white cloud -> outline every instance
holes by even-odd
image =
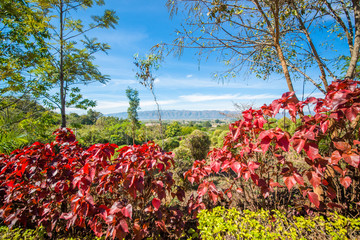
[[[248,95],[233,94],[215,95],[209,95],[197,94],[194,94],[190,95],[185,95],[178,97],[181,99],[185,101],[192,102],[214,101],[215,100],[247,100],[266,99],[275,99],[279,96],[277,95],[266,94]]]
[[[190,78],[194,76],[190,74],[186,76],[186,78]]]

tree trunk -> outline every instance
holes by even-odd
[[[59,74],[60,88],[60,94],[61,114],[61,127],[64,128],[66,127],[66,121],[65,102],[65,98],[64,79],[63,71],[64,59],[64,51],[63,32],[64,28],[63,23],[63,13],[64,15],[63,8],[63,1],[61,0],[60,3],[59,13],[60,17],[60,70]]]
[[[351,58],[350,60],[348,69],[346,74],[346,78],[348,78],[353,79],[355,76],[355,72],[357,63],[359,58],[360,42],[360,5],[359,0],[353,0],[354,15],[355,23],[355,35],[353,47],[351,54]]]
[[[318,65],[319,69],[321,73],[320,79],[321,79],[324,85],[325,91],[329,90],[328,89],[328,83],[326,79],[326,74],[324,69],[324,65],[320,58],[320,57],[311,38],[309,33],[306,28],[304,23],[300,15],[294,2],[292,1],[290,1],[294,10],[297,12],[296,17],[300,25],[300,28],[303,33],[304,33],[309,44],[314,57]]]

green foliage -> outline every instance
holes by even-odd
[[[20,240],[24,239],[29,240],[40,240],[47,239],[47,235],[46,232],[43,227],[42,227],[35,229],[22,229],[20,228],[10,229],[6,226],[1,226],[0,229],[0,238],[4,240]]]
[[[37,67],[42,58],[47,57],[47,52],[45,47],[45,41],[48,37],[46,17],[45,19],[40,8],[36,1],[8,0],[2,0],[0,3],[0,64],[0,95],[18,93],[22,94],[27,93],[38,95],[41,90],[39,83],[36,79],[29,77],[29,73]]]
[[[206,158],[207,154],[209,150],[210,144],[211,143],[208,134],[199,130],[194,130],[191,134],[187,136],[181,144],[181,145],[190,150],[192,159],[197,160]]]
[[[280,239],[358,239],[360,236],[360,218],[347,218],[336,213],[330,213],[326,219],[322,216],[301,217],[287,217],[286,214],[279,211],[267,211],[262,209],[256,212],[245,210],[240,212],[235,209],[226,209],[223,207],[217,207],[211,210],[203,210],[198,214],[199,224],[198,229],[202,239]]]
[[[174,137],[172,138],[168,138],[164,140],[164,143],[163,150],[167,151],[171,151],[176,148],[178,148],[180,144],[178,138]]]
[[[109,79],[109,77],[101,73],[93,62],[95,58],[94,54],[98,52],[106,52],[110,47],[106,44],[98,42],[96,38],[89,39],[85,33],[96,28],[113,28],[117,24],[118,18],[113,11],[105,10],[103,16],[92,16],[92,21],[86,27],[84,23],[89,21],[73,18],[80,15],[76,12],[98,5],[103,5],[104,1],[82,0],[56,1],[43,0],[38,0],[44,12],[45,16],[49,17],[50,28],[52,31],[51,36],[51,40],[47,43],[48,49],[51,55],[43,59],[40,65],[36,70],[35,74],[43,83],[44,90],[46,90],[44,104],[50,107],[61,109],[62,121],[61,126],[66,128],[65,108],[72,106],[76,108],[85,109],[96,106],[96,102],[88,99],[83,98],[79,87],[75,86],[80,84],[85,85],[94,82],[106,83]],[[55,94],[51,94],[53,89],[60,90]]]
[[[58,122],[58,116],[57,114],[47,110],[27,95],[23,95],[21,98],[9,97],[0,97],[0,152],[5,153],[9,153],[16,149],[37,141],[44,142],[52,139],[51,134],[56,127],[55,127]]]
[[[165,134],[167,138],[172,137],[179,136],[181,132],[181,127],[179,122],[175,121],[173,122],[169,125],[166,128]]]
[[[135,138],[136,130],[139,126],[140,125],[139,123],[137,110],[140,109],[139,104],[140,104],[140,100],[138,96],[138,91],[135,89],[131,89],[129,86],[128,89],[126,91],[126,95],[129,100],[129,108],[127,109],[128,117],[128,118],[131,123],[132,134],[133,140],[133,144],[135,144]]]
[[[196,130],[196,127],[192,126],[189,124],[189,126],[183,126],[181,127],[181,131],[180,135],[183,136],[190,134],[195,130]]]

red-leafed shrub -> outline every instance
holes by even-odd
[[[145,237],[170,238],[178,236],[182,233],[184,224],[181,211],[177,208],[169,206],[176,196],[178,200],[183,201],[184,191],[175,185],[170,169],[173,165],[172,155],[164,152],[154,143],[150,142],[141,146],[130,146],[120,149],[118,157],[113,159],[114,153],[117,146],[113,144],[96,144],[87,149],[81,148],[76,141],[75,137],[70,129],[60,129],[55,132],[57,138],[53,143],[47,144],[35,143],[29,147],[14,151],[10,156],[0,155],[0,216],[6,224],[13,226],[20,223],[24,226],[33,226],[40,225],[44,226],[49,234],[74,227],[91,228],[97,237],[104,234],[108,237],[122,239],[128,235],[135,239],[141,239]]]
[[[195,182],[199,184],[196,197],[192,198],[192,209],[197,210],[205,208],[204,196],[208,196],[210,201],[214,204],[218,204],[219,200],[230,201],[238,194],[245,208],[275,208],[280,206],[297,205],[304,210],[315,209],[320,211],[334,208],[350,213],[359,211],[358,204],[360,200],[360,182],[359,165],[360,161],[359,134],[360,89],[358,87],[359,82],[349,80],[339,81],[330,84],[327,95],[323,99],[312,97],[299,102],[293,97],[295,93],[286,93],[279,99],[275,100],[269,105],[264,105],[259,110],[251,109],[243,112],[243,119],[229,125],[229,134],[224,139],[223,147],[215,149],[209,153],[210,161],[196,161],[191,169],[185,173],[185,177],[191,182]],[[271,124],[267,119],[278,114],[280,110],[287,111],[293,121],[300,117],[302,122],[293,135],[283,129],[266,127]],[[222,176],[227,182],[221,190],[212,180],[217,176]],[[303,109],[307,106],[313,108],[311,115],[304,115]]]

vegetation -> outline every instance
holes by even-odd
[[[199,220],[199,231],[201,239],[267,239],[271,240],[280,239],[335,239],[356,239],[359,237],[360,223],[360,218],[344,217],[335,212],[330,214],[325,218],[322,216],[311,216],[305,217],[301,216],[287,217],[287,214],[276,210],[271,211],[261,210],[254,212],[249,210],[239,211],[235,209],[226,209],[223,207],[217,207],[211,210],[204,210],[200,212],[198,216]]]
[[[75,84],[87,84],[94,81],[105,83],[107,79],[93,63],[95,52],[108,50],[108,46],[86,37],[85,33],[93,29],[114,27],[118,19],[113,11],[106,10],[103,16],[95,16],[86,28],[84,21],[74,18],[74,11],[103,4],[104,0],[61,0],[9,1],[5,0],[0,3],[0,71],[0,224],[0,239],[196,239],[311,239],[315,238],[356,239],[360,237],[360,131],[360,81],[349,79],[357,76],[360,41],[360,1],[279,1],[173,0],[167,2],[172,12],[183,3],[190,17],[173,45],[178,49],[196,46],[203,50],[220,51],[232,67],[228,74],[233,75],[241,64],[249,64],[252,71],[265,78],[274,73],[282,73],[290,90],[270,104],[256,108],[237,105],[241,113],[233,123],[225,124],[220,121],[162,121],[158,102],[154,89],[155,78],[154,73],[162,59],[161,55],[151,54],[142,59],[135,56],[136,76],[141,84],[150,90],[157,106],[159,122],[140,122],[137,111],[140,103],[137,91],[130,88],[125,92],[129,100],[128,119],[120,119],[89,109],[86,114],[66,113],[65,108],[71,106],[85,109],[94,105],[94,101],[83,98]],[[310,33],[323,23],[325,18],[330,35],[345,39],[350,51],[348,55],[333,55],[343,64],[339,65],[346,78],[328,83],[327,77],[335,78],[331,59],[320,55],[324,46],[316,46]],[[293,91],[292,80],[300,74],[326,95],[322,98],[311,97],[300,101]],[[320,78],[316,81],[304,73],[305,67],[312,65],[318,68]],[[45,106],[39,104],[40,97],[45,98]],[[60,114],[53,112],[55,106],[60,109]],[[50,89],[60,90],[52,96]]]
[[[84,99],[80,92],[80,88],[73,85],[86,84],[93,82],[107,83],[109,77],[100,73],[96,65],[93,64],[94,56],[95,52],[106,52],[110,47],[106,44],[98,42],[96,38],[91,39],[87,37],[85,33],[96,28],[113,28],[117,24],[118,18],[113,10],[105,10],[103,16],[92,16],[92,21],[86,26],[83,22],[90,22],[87,20],[76,19],[75,16],[77,11],[92,7],[96,5],[103,5],[104,1],[82,0],[62,0],[58,1],[42,0],[38,0],[43,12],[49,19],[50,40],[47,44],[47,50],[52,55],[42,59],[40,66],[36,69],[35,74],[42,82],[47,91],[44,95],[46,105],[59,108],[61,113],[61,126],[66,128],[66,108],[72,106],[83,109],[95,106],[95,101]],[[58,89],[58,93],[52,95],[50,89]],[[83,39],[79,38],[83,35]]]
[[[131,123],[131,127],[133,142],[134,145],[135,143],[135,139],[136,129],[138,128],[139,124],[138,115],[137,111],[139,108],[140,100],[138,96],[138,91],[130,88],[129,87],[126,91],[126,96],[128,97],[129,101],[129,107],[127,112],[128,114],[128,118]]]
[[[157,44],[153,49],[174,52],[180,55],[185,48],[197,48],[199,56],[207,57],[207,53],[211,55],[218,54],[219,58],[229,67],[222,73],[214,73],[215,77],[224,80],[238,75],[244,67],[259,77],[266,79],[273,74],[282,74],[290,92],[295,92],[293,81],[299,77],[303,77],[325,94],[328,90],[328,78],[335,80],[342,77],[354,78],[359,59],[360,39],[360,18],[358,18],[360,11],[360,3],[356,1],[314,0],[288,1],[276,0],[272,1],[262,0],[248,0],[244,1],[234,0],[168,0],[167,4],[171,15],[183,13],[187,16],[181,29],[177,31],[177,36],[172,43],[165,43]],[[328,38],[343,44],[325,44],[321,41],[317,41],[315,32],[325,30],[329,33]],[[333,69],[337,68],[339,61],[343,68],[344,76],[337,76]],[[321,76],[316,79],[307,74],[306,70],[310,65],[315,73],[314,76]],[[340,50],[345,44],[349,51],[345,54]],[[329,59],[328,51],[332,50]]]

